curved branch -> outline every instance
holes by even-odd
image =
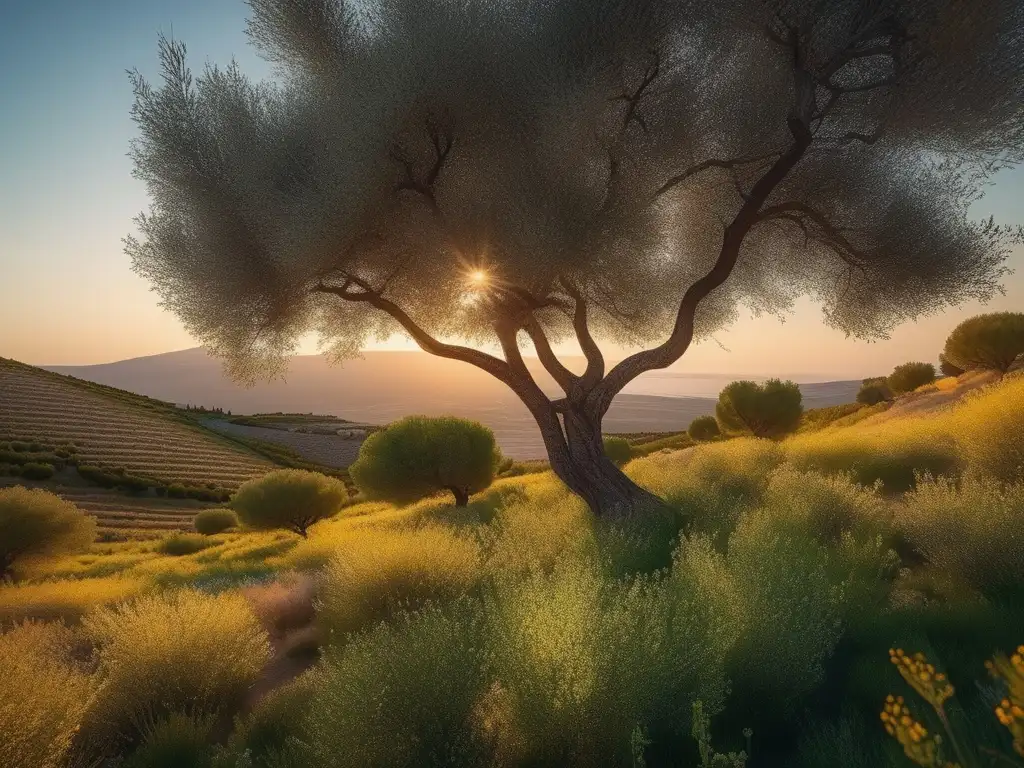
[[[578,341],[587,360],[587,367],[580,381],[582,387],[586,390],[590,390],[603,378],[605,371],[605,362],[604,357],[589,328],[587,306],[583,294],[570,279],[563,275],[558,277],[561,285],[574,301],[573,326]]]
[[[798,201],[791,201],[762,209],[757,218],[758,222],[779,219],[789,220],[798,224],[804,232],[805,237],[812,237],[807,231],[805,219],[811,221],[825,237],[813,237],[818,241],[831,248],[847,263],[863,271],[864,267],[863,262],[868,260],[867,256],[847,239],[843,232],[824,215],[808,204]]]
[[[437,356],[469,363],[489,373],[505,383],[518,393],[517,384],[509,364],[498,358],[478,350],[458,345],[447,344],[436,339],[415,322],[407,313],[395,304],[370,288],[369,284],[355,276],[347,275],[342,286],[327,285],[321,281],[309,290],[314,293],[330,293],[350,302],[365,302],[395,319],[413,339],[421,349]],[[351,290],[353,284],[361,290]]]
[[[542,364],[559,385],[567,396],[572,396],[579,386],[580,379],[562,363],[554,352],[547,337],[539,323],[531,314],[525,324],[524,328],[532,341]]]
[[[771,193],[801,159],[814,140],[805,121],[792,117],[789,122],[795,141],[790,147],[753,186],[740,210],[725,230],[719,256],[711,269],[687,289],[679,306],[673,330],[668,339],[659,346],[636,353],[618,363],[594,389],[588,397],[602,415],[607,412],[614,398],[626,384],[644,372],[669,366],[685,353],[693,339],[696,312],[700,302],[725,282],[734,270],[744,238],[751,228],[757,223],[760,209]]]
[[[711,168],[734,169],[740,166],[764,161],[770,158],[777,157],[779,153],[774,152],[757,156],[727,160],[715,159],[710,159],[697,164],[669,178],[654,194],[655,198],[659,197],[690,178]]]

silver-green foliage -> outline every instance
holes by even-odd
[[[256,529],[284,528],[305,536],[308,528],[315,522],[332,516],[348,501],[348,492],[343,482],[317,472],[295,469],[281,469],[248,481],[239,487],[231,501],[231,506],[245,526]]]
[[[434,418],[414,416],[402,419],[371,435],[361,446],[358,460],[349,468],[353,481],[367,497],[401,503],[412,502],[444,490],[452,492],[459,506],[465,505],[469,495],[484,490],[493,480],[501,456],[491,430],[477,422],[453,417]]]

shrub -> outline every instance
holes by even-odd
[[[725,429],[734,432],[752,434],[757,437],[780,437],[795,430],[799,425],[802,414],[802,396],[798,386],[792,381],[783,382],[778,379],[770,379],[762,385],[752,381],[736,381],[726,386],[720,394],[716,410],[717,422]]]
[[[284,469],[271,472],[261,477],[250,480],[239,487],[231,502],[231,507],[238,515],[243,524],[253,529],[288,529],[306,538],[308,528],[317,521],[333,516],[348,501],[348,494],[343,482],[316,472],[296,469]]]
[[[872,406],[892,399],[892,393],[884,379],[879,382],[863,383],[858,392],[856,398],[857,402],[865,405]]]
[[[167,491],[166,492],[168,497],[181,499],[186,498],[187,490],[185,486],[177,483],[173,483],[167,487]]]
[[[751,438],[741,438],[724,442],[702,445],[695,448],[683,464],[679,454],[655,455],[632,462],[627,472],[633,480],[665,499],[681,513],[687,533],[706,533],[720,549],[724,549],[725,542],[744,510],[760,503],[770,475],[784,460],[783,448],[773,441]]]
[[[985,370],[994,370],[1004,373],[1010,369],[1018,357],[1024,353],[1024,313],[1001,312],[981,315],[966,320],[956,327],[946,341],[944,352],[944,358],[962,370],[980,369]]]
[[[632,457],[632,448],[628,440],[621,437],[611,436],[607,436],[602,439],[604,452],[608,459],[612,461],[615,465],[620,467],[628,462]]]
[[[490,681],[486,676],[482,615],[478,604],[464,599],[445,609],[429,607],[418,613],[401,615],[395,625],[383,624],[326,653],[324,661],[309,673],[313,690],[303,740],[306,764],[332,768],[372,766],[419,767],[440,766],[475,766],[488,764],[490,736],[485,730],[496,718],[483,718],[479,728],[473,728],[474,715],[479,711]]]
[[[79,475],[83,478],[105,488],[114,488],[122,480],[121,476],[109,471],[96,466],[79,464],[76,469]]]
[[[54,466],[48,463],[28,462],[21,466],[21,476],[30,480],[45,480],[51,478],[55,471]]]
[[[1024,582],[1024,536],[1021,532],[1021,521],[1024,517],[1024,485],[1002,486],[995,480],[967,477],[959,486],[950,480],[925,481],[905,499],[905,506],[895,517],[896,525],[915,549],[939,572],[990,596]]]
[[[83,628],[97,646],[98,673],[104,694],[95,701],[86,718],[85,736],[93,744],[116,748],[119,743],[138,744],[146,724],[156,722],[176,712],[198,717],[218,715],[238,705],[269,659],[269,641],[243,596],[235,592],[211,595],[192,590],[182,590],[138,598],[113,608],[100,608],[83,619]]]
[[[172,713],[166,717],[146,723],[142,728],[141,743],[124,763],[124,768],[209,768],[213,765],[213,749],[211,745],[212,719],[207,716]]]
[[[198,533],[206,535],[214,535],[235,527],[240,523],[234,510],[224,508],[201,510],[195,517],[193,521],[194,528]]]
[[[1024,481],[1024,376],[1016,374],[1005,378],[998,384],[978,391],[960,402],[946,419],[947,429],[956,434],[960,448],[966,460],[968,471],[973,474],[990,476],[1008,482]]]
[[[788,458],[797,469],[818,471],[827,474],[848,473],[861,485],[870,486],[880,481],[886,492],[903,492],[915,487],[917,475],[925,473],[935,476],[955,476],[962,468],[962,462],[955,439],[937,424],[921,419],[901,419],[870,426],[831,430],[797,436],[784,443]]]
[[[889,389],[895,394],[901,394],[913,391],[919,387],[934,382],[936,378],[936,372],[933,364],[920,362],[909,362],[896,367],[886,380]]]
[[[314,691],[312,675],[304,674],[294,680],[274,689],[262,698],[245,718],[239,720],[229,746],[230,754],[241,755],[248,751],[252,758],[253,765],[280,768],[293,765],[287,757],[297,752],[296,738],[300,736],[302,724],[307,714]]]
[[[211,546],[211,542],[203,536],[192,535],[188,534],[174,534],[161,540],[157,548],[160,553],[171,556],[182,556],[196,553]]]
[[[832,653],[840,637],[842,590],[832,579],[827,548],[807,534],[806,525],[785,511],[768,508],[743,517],[729,541],[727,562],[734,579],[744,618],[744,634],[734,651],[731,668],[734,685],[748,697],[785,709],[799,697],[813,690],[824,679],[824,663]]]
[[[361,445],[358,460],[348,469],[356,485],[368,498],[385,500],[400,504],[412,502],[447,489],[454,495],[457,506],[465,506],[470,495],[489,486],[493,480],[500,456],[491,430],[478,423],[453,417],[434,418],[420,417],[406,417],[373,434]]]
[[[24,558],[47,556],[82,549],[95,539],[96,523],[74,505],[47,491],[16,486],[0,489],[0,579],[7,575],[15,562]]]
[[[609,579],[593,560],[571,556],[560,559],[551,573],[535,572],[522,584],[502,584],[488,601],[489,640],[501,689],[493,692],[490,706],[500,712],[498,737],[516,757],[508,765],[577,765],[628,764],[631,734],[638,723],[684,727],[690,718],[690,705],[697,697],[706,701],[712,712],[721,708],[725,695],[724,657],[740,628],[730,581],[718,555],[694,544],[686,556],[679,558],[669,579],[656,574],[624,580]]]
[[[384,530],[365,528],[354,532],[341,543],[334,558],[328,565],[319,608],[321,621],[330,632],[339,636],[369,626],[389,617],[404,608],[413,609],[421,607],[428,601],[449,601],[465,593],[479,580],[481,573],[481,556],[479,546],[471,540],[438,525],[414,530]]]
[[[63,768],[67,763],[73,740],[94,690],[91,678],[71,657],[72,633],[63,624],[25,622],[0,635],[0,764],[7,768]]]
[[[719,436],[720,432],[717,420],[712,416],[702,416],[694,419],[690,424],[687,431],[690,438],[694,440],[703,442],[711,440]]]

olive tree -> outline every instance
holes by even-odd
[[[891,392],[895,394],[901,394],[913,391],[919,387],[934,382],[936,378],[936,371],[933,364],[922,362],[908,362],[895,367],[892,373],[886,378],[885,382]]]
[[[752,381],[735,381],[726,386],[720,393],[716,409],[717,422],[726,430],[738,433],[745,433],[764,438],[778,438],[796,430],[803,414],[802,393],[795,382],[770,379],[762,385]]]
[[[337,513],[348,501],[348,490],[342,481],[317,472],[298,469],[280,469],[249,480],[242,484],[231,499],[230,506],[242,524],[256,530],[286,529],[294,532],[305,538],[310,526]]]
[[[980,315],[966,320],[955,328],[946,341],[943,358],[962,370],[994,370],[1004,374],[1011,368],[1019,356],[1024,354],[1024,313],[1003,312]]]
[[[454,417],[434,418],[415,416],[402,419],[370,435],[360,448],[358,459],[349,469],[353,481],[367,497],[400,503],[409,503],[445,490],[451,492],[457,506],[466,506],[471,495],[488,487],[492,482],[501,457],[492,431],[479,423]]]
[[[710,441],[720,436],[720,429],[717,420],[712,416],[707,415],[695,418],[689,425],[687,432],[690,438],[696,441]]]
[[[152,205],[125,244],[135,266],[190,331],[242,381],[278,375],[304,333],[316,331],[332,359],[351,357],[369,340],[404,332],[428,353],[474,365],[505,383],[536,419],[553,471],[600,516],[624,516],[660,501],[628,479],[602,451],[602,422],[615,396],[639,374],[674,364],[697,341],[727,324],[740,309],[782,315],[805,294],[822,304],[825,322],[863,339],[883,337],[897,324],[967,299],[985,300],[997,289],[1014,232],[967,216],[991,172],[1021,158],[1024,126],[1024,6],[1017,0],[729,0],[560,0],[512,3],[492,0],[250,0],[249,37],[277,72],[271,82],[252,82],[236,65],[208,67],[194,79],[182,43],[161,39],[162,85],[132,74],[138,135],[131,150],[137,177],[146,182]],[[561,391],[551,396],[523,363],[524,350],[534,352]],[[560,340],[579,344],[586,366],[569,367],[553,350]],[[599,339],[639,349],[612,366],[606,361]]]

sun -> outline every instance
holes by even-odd
[[[488,276],[485,271],[477,269],[473,271],[469,274],[469,280],[473,285],[480,286],[487,282]]]

